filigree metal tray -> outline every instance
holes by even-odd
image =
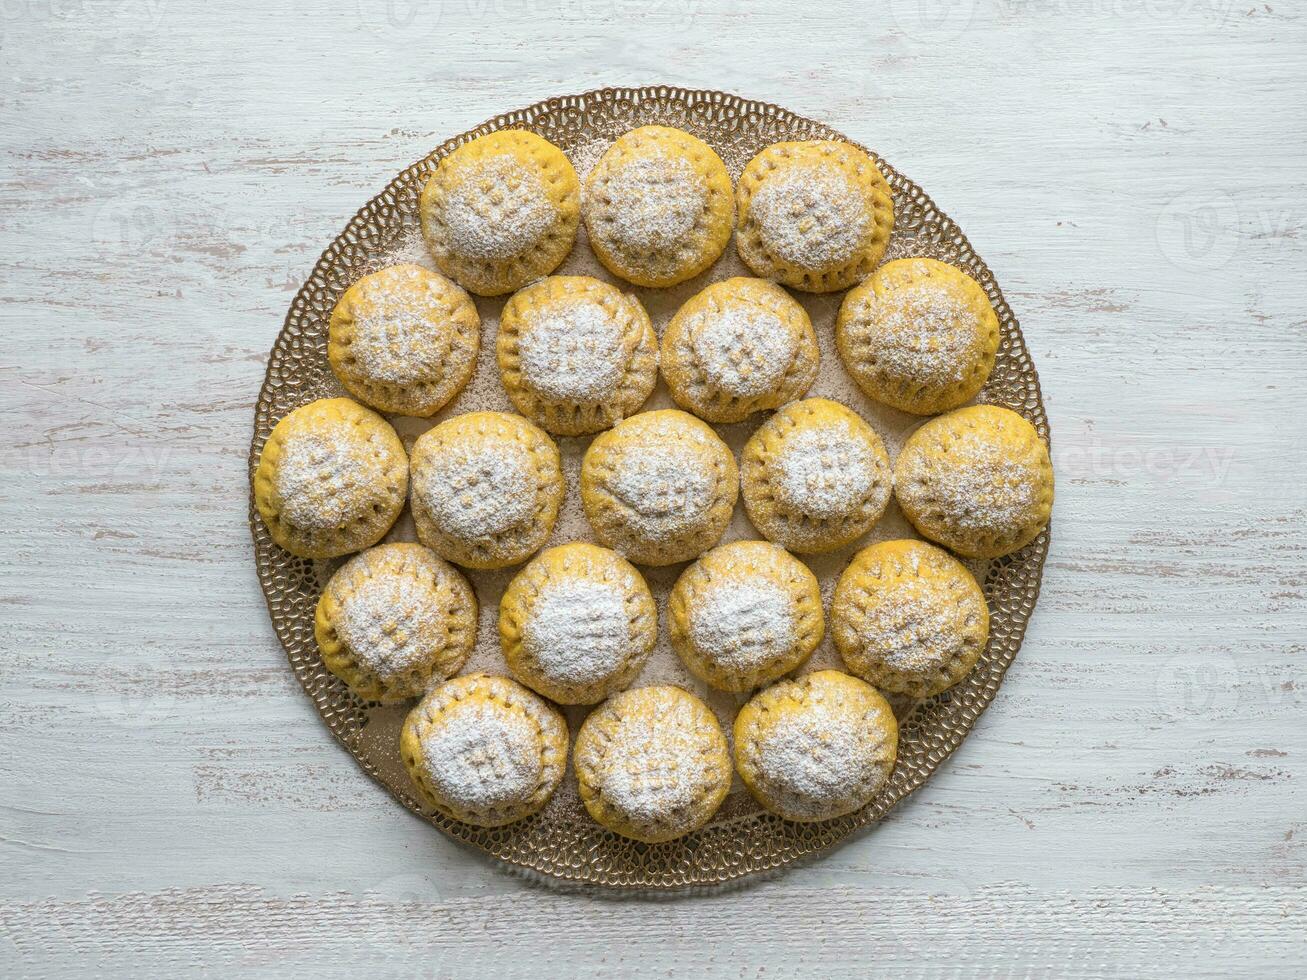
[[[721,810],[705,828],[678,841],[652,846],[625,840],[593,823],[579,803],[570,771],[550,805],[534,818],[493,831],[464,825],[433,814],[420,803],[397,755],[397,733],[407,706],[383,707],[358,700],[322,666],[313,636],[314,606],[336,563],[294,559],[273,544],[250,502],[257,570],[274,626],[296,675],[333,734],[365,770],[402,804],[452,837],[474,846],[516,870],[575,885],[649,891],[718,886],[814,855],[874,822],[925,781],[956,748],[994,696],[1018,649],[1038,595],[1049,533],[1015,554],[994,562],[972,563],[993,613],[990,643],[974,672],[954,689],[927,701],[894,703],[902,727],[897,765],[889,784],[871,804],[853,815],[817,824],[790,823],[761,811],[737,781]],[[250,472],[273,425],[293,408],[316,398],[343,394],[326,361],[328,315],[344,290],[361,275],[398,260],[428,262],[416,224],[416,204],[423,181],[439,159],[470,139],[503,128],[531,129],[565,150],[582,177],[612,140],[638,125],[661,124],[683,128],[713,145],[735,177],[758,149],[782,140],[845,138],[830,128],[771,105],[716,92],[660,88],[601,90],[547,101],[500,116],[449,140],[401,173],[359,211],[324,253],[294,300],[273,348],[255,412]],[[927,254],[965,269],[986,289],[1002,324],[996,370],[978,399],[1018,410],[1047,438],[1049,431],[1035,370],[1015,318],[991,273],[958,228],[919,187],[877,157],[894,191],[896,221],[888,258]],[[822,296],[796,295],[810,312],[822,346],[822,373],[810,394],[836,398],[860,412],[882,434],[892,455],[920,420],[885,408],[862,396],[845,373],[833,345],[833,320],[843,293]],[[465,411],[491,408],[511,411],[495,369],[494,342],[502,300],[477,299],[484,331],[478,373],[465,392],[433,420],[394,419],[407,445],[434,422]],[[728,727],[744,697],[709,691],[686,673],[666,642],[665,596],[683,566],[644,570],[660,608],[660,642],[638,684],[677,682],[703,695]],[[481,604],[478,646],[465,669],[506,673],[495,630],[499,596],[514,570],[470,574]],[[713,280],[746,273],[730,247],[713,269],[689,283],[666,290],[635,289],[660,331],[680,303]],[[587,438],[559,440],[570,492],[551,544],[591,537],[577,500],[577,474]],[[828,603],[835,580],[856,547],[810,561]],[[560,273],[593,275],[613,281],[594,260],[583,232]],[[913,534],[894,505],[880,524],[863,542]],[[761,418],[717,429],[737,452]],[[739,508],[725,539],[757,537]],[[807,668],[840,665],[828,637]],[[388,538],[413,539],[407,513]],[[646,408],[671,404],[661,384]],[[587,709],[566,710],[574,734]]]

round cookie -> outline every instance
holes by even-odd
[[[494,827],[518,821],[541,810],[563,777],[568,751],[568,728],[561,714],[538,696],[510,679],[480,674],[458,677],[434,688],[407,716],[400,735],[400,756],[423,800],[446,817],[483,827]]]
[[[865,152],[847,143],[832,141],[779,142],[762,150],[746,166],[737,184],[737,249],[743,262],[759,277],[774,279],[789,287],[814,292],[828,292],[843,289],[867,277],[884,255],[895,218],[890,187],[874,161]]]
[[[731,451],[707,424],[679,410],[661,410],[636,414],[595,438],[583,457],[580,482],[582,502],[588,520],[601,542],[640,564],[663,565],[693,559],[720,539],[731,519],[738,492],[738,471]]]
[[[325,665],[360,698],[387,703],[421,695],[433,677],[444,681],[461,667],[476,641],[477,601],[472,588],[462,574],[423,546],[407,542],[378,545],[354,557],[333,574],[316,607],[315,635]]]
[[[692,673],[714,687],[730,691],[745,691],[774,680],[805,663],[822,639],[824,627],[820,586],[813,572],[779,546],[763,541],[738,541],[713,548],[685,570],[675,584],[668,601],[671,645]]]
[[[600,431],[638,410],[653,390],[657,380],[658,342],[649,318],[639,300],[598,279],[581,276],[555,276],[530,285],[516,293],[503,308],[497,340],[497,356],[502,382],[516,409],[555,435],[574,436]]]
[[[398,434],[380,415],[345,397],[313,401],[294,410],[277,423],[264,446],[253,478],[255,504],[274,542],[295,556],[314,559],[332,558],[370,547],[383,537],[401,513],[408,484],[408,460]]]
[[[499,412],[476,412],[453,417],[427,431],[415,442],[412,452],[412,511],[419,541],[443,557],[465,567],[481,569],[497,568],[523,561],[542,546],[552,532],[562,500],[564,488],[559,451],[549,436],[523,417]]]
[[[328,360],[337,378],[354,397],[382,411],[409,416],[430,417],[460,392],[474,373],[479,346],[480,320],[474,304],[463,290],[444,277],[413,263],[391,266],[365,276],[348,288],[335,306],[329,323]]]
[[[666,842],[699,829],[712,817],[727,794],[732,779],[728,743],[714,714],[700,699],[676,686],[654,686],[625,691],[609,699],[586,718],[576,738],[574,757],[579,793],[588,812],[597,822],[618,834],[648,843]]]
[[[756,411],[773,409],[803,395],[817,377],[820,356],[815,333],[806,310],[781,288],[766,280],[738,277],[711,284],[682,305],[668,325],[662,341],[662,371],[674,399],[680,406],[713,423],[740,422]]]
[[[657,608],[643,577],[630,563],[613,551],[586,543],[572,543],[543,551],[515,576],[504,593],[500,603],[499,631],[506,662],[516,678],[538,693],[562,704],[593,704],[626,687],[638,676],[657,638]]]
[[[741,463],[743,494],[748,517],[763,536],[793,551],[810,554],[831,551],[851,543],[871,529],[884,512],[891,494],[891,473],[889,459],[880,437],[859,415],[837,402],[815,398],[787,404],[756,431],[743,448]]]
[[[419,215],[423,235],[439,270],[473,293],[486,296],[505,294],[553,271],[571,252],[579,222],[579,181],[570,162],[559,148],[534,133],[521,130],[502,130],[476,138],[446,155],[427,179],[419,199]]]
[[[908,438],[895,464],[896,497],[906,517],[923,536],[970,558],[995,558],[1014,552],[1032,541],[1049,522],[1053,499],[1053,472],[1047,446],[1031,424],[1015,412],[998,406],[982,405],[959,409],[926,422]]]
[[[879,689],[918,698],[932,697],[959,682],[976,664],[989,638],[989,615],[983,592],[969,570],[944,550],[914,539],[880,542],[859,552],[837,582],[831,608],[832,636],[848,669]]]
[[[825,670],[778,683],[757,694],[739,711],[734,726],[735,764],[746,787],[762,806],[785,819],[806,822],[831,819],[858,810],[872,800],[889,779],[897,757],[898,725],[890,705],[873,687],[858,679],[834,670]]]
[[[918,414],[932,414],[953,409],[971,400],[980,391],[993,368],[999,341],[999,321],[982,287],[963,271],[930,258],[909,258],[888,262],[846,295],[836,321],[837,347],[848,371],[866,395],[902,411]]]
[[[582,210],[591,247],[602,264],[616,276],[644,287],[668,287],[691,278],[710,268],[728,244],[734,221],[734,203],[730,176],[722,160],[706,143],[680,129],[647,125],[624,134],[601,157],[586,179]]]

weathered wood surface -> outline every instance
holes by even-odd
[[[1307,960],[1307,683],[1302,680],[1307,502],[1301,395],[1307,352],[1302,296],[1307,19],[1296,6],[1211,0],[890,0],[887,4],[598,0],[186,4],[161,0],[17,0],[1,8],[0,414],[3,421],[0,706],[0,972],[7,976],[168,975],[210,970],[396,977],[704,972],[713,975],[1301,975]],[[254,578],[246,519],[245,455],[264,358],[295,288],[350,214],[398,169],[483,118],[555,94],[650,81],[728,89],[822,119],[882,152],[957,219],[1003,283],[1038,363],[1055,434],[1059,500],[1043,595],[1022,652],[997,700],[956,756],[882,826],[828,856],[759,886],[668,903],[605,901],[544,891],[457,847],[395,805],[332,741],[286,668]]]

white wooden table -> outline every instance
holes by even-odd
[[[0,976],[251,974],[382,976],[723,975],[1302,975],[1307,966],[1307,682],[1303,678],[1307,549],[1303,416],[1307,14],[1283,0],[996,0],[714,4],[697,0],[359,0],[358,4],[185,3],[174,0],[12,0],[0,7],[0,187],[2,490],[0,496]],[[1036,358],[1053,422],[1059,497],[1043,595],[1022,651],[997,700],[953,759],[880,827],[816,862],[742,891],[660,903],[563,896],[508,876],[401,810],[333,742],[287,669],[252,572],[245,485],[252,402],[285,307],[326,242],[395,171],[481,119],[553,94],[656,82],[728,89],[821,119],[879,150],[957,218],[1005,287]]]

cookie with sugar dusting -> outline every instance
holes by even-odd
[[[746,787],[764,808],[786,819],[806,822],[827,820],[856,811],[870,802],[888,781],[896,760],[899,727],[890,705],[867,683],[836,670],[825,670],[778,683],[757,694],[738,712],[734,726],[735,764]]]
[[[457,677],[434,688],[407,716],[400,735],[400,756],[423,801],[448,818],[484,827],[495,827],[518,821],[539,811],[547,803],[564,775],[568,749],[568,728],[559,710],[511,679],[483,674]]]
[[[759,428],[744,446],[741,459],[743,495],[749,519],[763,536],[793,551],[811,554],[831,551],[851,543],[875,526],[889,503],[892,482],[889,457],[879,436],[872,427],[848,407],[828,399],[814,398],[788,404]]]
[[[989,638],[989,614],[983,593],[973,574],[945,550],[915,539],[879,542],[859,552],[837,582],[830,612],[834,642],[849,670],[880,689],[917,698],[931,697],[958,683],[974,668]]]
[[[313,401],[294,410],[277,423],[264,446],[252,480],[256,507],[275,543],[297,557],[320,559],[336,557],[375,545],[390,529],[402,510],[408,486],[409,464],[402,442],[390,424],[378,414],[345,397]]]
[[[657,608],[644,578],[630,563],[612,550],[585,543],[572,543],[548,549],[536,557],[513,578],[500,601],[499,633],[505,657],[513,676],[540,694],[562,704],[593,704],[631,684],[644,665],[657,639]]]
[[[653,391],[658,376],[658,343],[649,317],[639,300],[598,279],[581,276],[553,276],[517,291],[503,308],[497,339],[497,358],[502,382],[516,409],[555,435],[574,436],[599,431],[636,412]]]
[[[760,541],[738,541],[718,546],[705,554],[681,574],[669,597],[670,643],[692,673],[714,687],[730,691],[745,691],[776,679],[805,663],[822,639],[824,626],[819,580],[805,565],[776,544]]]
[[[1012,553],[1033,541],[1049,522],[1054,494],[1054,479],[1048,447],[1031,424],[1015,412],[997,405],[980,405],[955,410],[926,422],[908,438],[895,464],[895,493],[904,514],[921,535],[969,558],[995,558]]]
[[[806,310],[784,290],[767,280],[738,277],[713,283],[683,304],[667,326],[662,343],[662,371],[675,402],[709,422],[737,423],[757,411],[775,408],[804,394],[816,378],[820,359],[816,336]]]
[[[327,358],[336,377],[354,397],[384,412],[428,418],[455,397],[473,376],[479,347],[480,318],[468,294],[448,279],[415,263],[394,265],[362,277],[345,291],[330,316]]]
[[[699,698],[675,686],[650,686],[626,691],[613,697],[593,711],[581,726],[574,748],[574,760],[580,798],[591,816],[600,824],[617,833],[649,844],[676,839],[702,827],[715,813],[729,790],[732,772],[727,741],[713,712]]]
[[[362,699],[388,703],[421,695],[433,679],[443,680],[458,672],[476,642],[477,600],[470,585],[461,573],[423,546],[412,543],[389,543],[374,547],[352,558],[332,575],[315,609],[315,635],[325,666]]]
[[[840,355],[851,376],[868,396],[900,410],[917,414],[934,414],[955,408],[973,399],[986,382],[994,366],[999,340],[999,321],[982,287],[963,271],[930,258],[908,258],[888,262],[846,295],[836,321],[836,340]]]
[[[836,141],[777,142],[761,151],[746,166],[737,184],[737,249],[742,260],[757,275],[809,292],[831,292],[849,287],[870,274],[885,254],[894,221],[894,208],[890,186],[870,155],[850,144]]]
[[[427,431],[415,442],[412,452],[412,511],[419,540],[439,555],[464,567],[483,569],[497,568],[523,561],[542,546],[552,532],[561,505],[564,489],[560,452],[548,435],[521,416],[498,412],[476,412],[453,417]]]
[[[734,222],[734,203],[730,176],[722,160],[706,143],[679,129],[662,126],[644,126],[624,134],[604,153],[586,179],[582,211],[591,247],[602,264],[616,276],[644,287],[668,287],[689,279],[710,268],[728,244]]]
[[[521,130],[502,130],[473,139],[441,159],[423,187],[419,201],[419,217],[424,238],[439,270],[473,293],[486,296],[505,294],[553,271],[571,252],[579,222],[579,180],[570,162],[559,148],[534,133]]]
[[[719,541],[730,521],[738,493],[738,469],[730,449],[707,424],[679,410],[660,410],[636,414],[595,438],[583,456],[580,480],[582,503],[588,520],[601,542],[639,564],[664,565],[694,558]]]

